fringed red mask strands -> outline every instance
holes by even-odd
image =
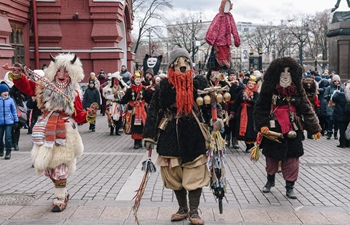
[[[193,80],[192,76],[193,70],[188,70],[184,73],[175,72],[173,68],[169,68],[168,75],[168,77],[169,83],[173,85],[176,91],[176,100],[177,114],[185,113],[183,114],[188,115],[192,112],[193,100]]]

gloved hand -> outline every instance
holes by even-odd
[[[269,128],[266,126],[262,127],[261,126],[260,132],[263,134],[267,134],[269,132]]]
[[[12,127],[14,129],[12,130],[16,130],[19,126],[19,123],[17,122],[15,122]]]
[[[314,134],[314,138],[315,140],[319,139],[322,135],[319,131],[318,133]]]

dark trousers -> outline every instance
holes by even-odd
[[[338,122],[339,132],[339,140],[340,146],[349,147],[350,147],[350,141],[345,138],[345,132],[349,123],[348,121],[338,121],[337,124]]]

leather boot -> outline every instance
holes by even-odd
[[[335,131],[334,134],[334,139],[337,140],[338,138],[337,133],[339,132]]]
[[[6,150],[5,158],[3,159],[8,160],[11,158],[11,150]]]
[[[187,190],[185,190],[184,188],[180,190],[175,190],[174,192],[178,202],[179,208],[177,212],[171,216],[171,221],[180,221],[185,219],[188,217],[188,213],[187,196]]]
[[[327,134],[327,139],[330,139],[333,133],[332,131],[328,131]]]
[[[293,190],[294,186],[294,183],[296,182],[290,181],[286,181],[286,196],[291,199],[297,199],[297,198]]]
[[[231,133],[227,133],[229,134],[226,134],[226,139],[225,137],[226,141],[226,145],[229,149],[230,145],[231,139]]]
[[[275,185],[275,174],[271,175],[268,174],[267,177],[267,182],[263,188],[263,193],[269,193],[272,186],[273,188]]]
[[[232,137],[232,145],[234,149],[239,149],[238,141],[237,141],[236,137]]]
[[[14,149],[14,151],[19,151],[19,148],[18,143],[14,143],[13,145]]]
[[[255,145],[253,144],[246,144],[246,151],[244,152],[249,153],[251,152],[251,148]]]
[[[189,202],[190,208],[189,217],[189,221],[194,225],[204,225],[205,222],[202,220],[198,214],[198,208],[200,201],[201,194],[202,192],[202,188],[198,188],[198,189],[191,191],[189,191]]]
[[[116,124],[115,131],[115,135],[120,136],[122,135],[119,133],[120,125],[120,121],[117,121]]]
[[[108,135],[113,135],[114,131],[114,127],[112,126],[110,126],[110,134]]]
[[[4,155],[4,149],[0,149],[0,157],[3,157]]]
[[[137,139],[135,140],[134,141],[134,149],[137,149],[142,148],[141,141],[142,140]]]

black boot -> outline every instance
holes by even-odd
[[[137,149],[142,148],[141,140],[139,138],[138,140],[134,140],[134,149]]]
[[[269,193],[272,186],[273,188],[275,185],[275,174],[271,175],[268,174],[267,177],[267,182],[263,188],[262,192],[263,191],[265,193]]]
[[[174,192],[178,202],[179,208],[177,212],[171,216],[171,221],[180,221],[185,219],[188,217],[188,213],[187,196],[187,190],[185,190],[184,188],[180,190],[175,190]]]
[[[229,134],[226,134],[226,139],[225,137],[226,141],[226,145],[229,149],[230,145],[231,139],[231,133],[227,133]]]
[[[334,139],[337,140],[338,138],[337,133],[339,132],[335,131],[334,134]]]
[[[121,135],[119,132],[120,126],[121,128],[120,121],[117,121],[115,130],[115,134],[118,136],[122,136]]]
[[[108,135],[113,135],[114,131],[114,127],[112,126],[110,126],[110,134]]]
[[[3,157],[4,155],[4,149],[1,149],[0,152],[0,157]]]
[[[204,225],[204,221],[202,220],[198,214],[198,208],[200,201],[200,197],[202,192],[202,188],[198,188],[198,189],[191,191],[189,191],[189,206],[190,204],[189,221],[194,225]]]
[[[18,143],[17,143],[13,144],[13,146],[15,151],[19,151],[19,148]]]
[[[5,158],[3,159],[8,160],[11,158],[11,150],[6,150]]]
[[[246,144],[246,151],[244,152],[249,153],[251,152],[251,148],[255,145],[253,144]]]
[[[289,198],[293,199],[297,199],[297,198],[294,192],[293,187],[294,189],[294,183],[296,182],[290,181],[286,181],[286,196]]]
[[[333,133],[332,131],[328,131],[327,134],[327,139],[330,139]]]

